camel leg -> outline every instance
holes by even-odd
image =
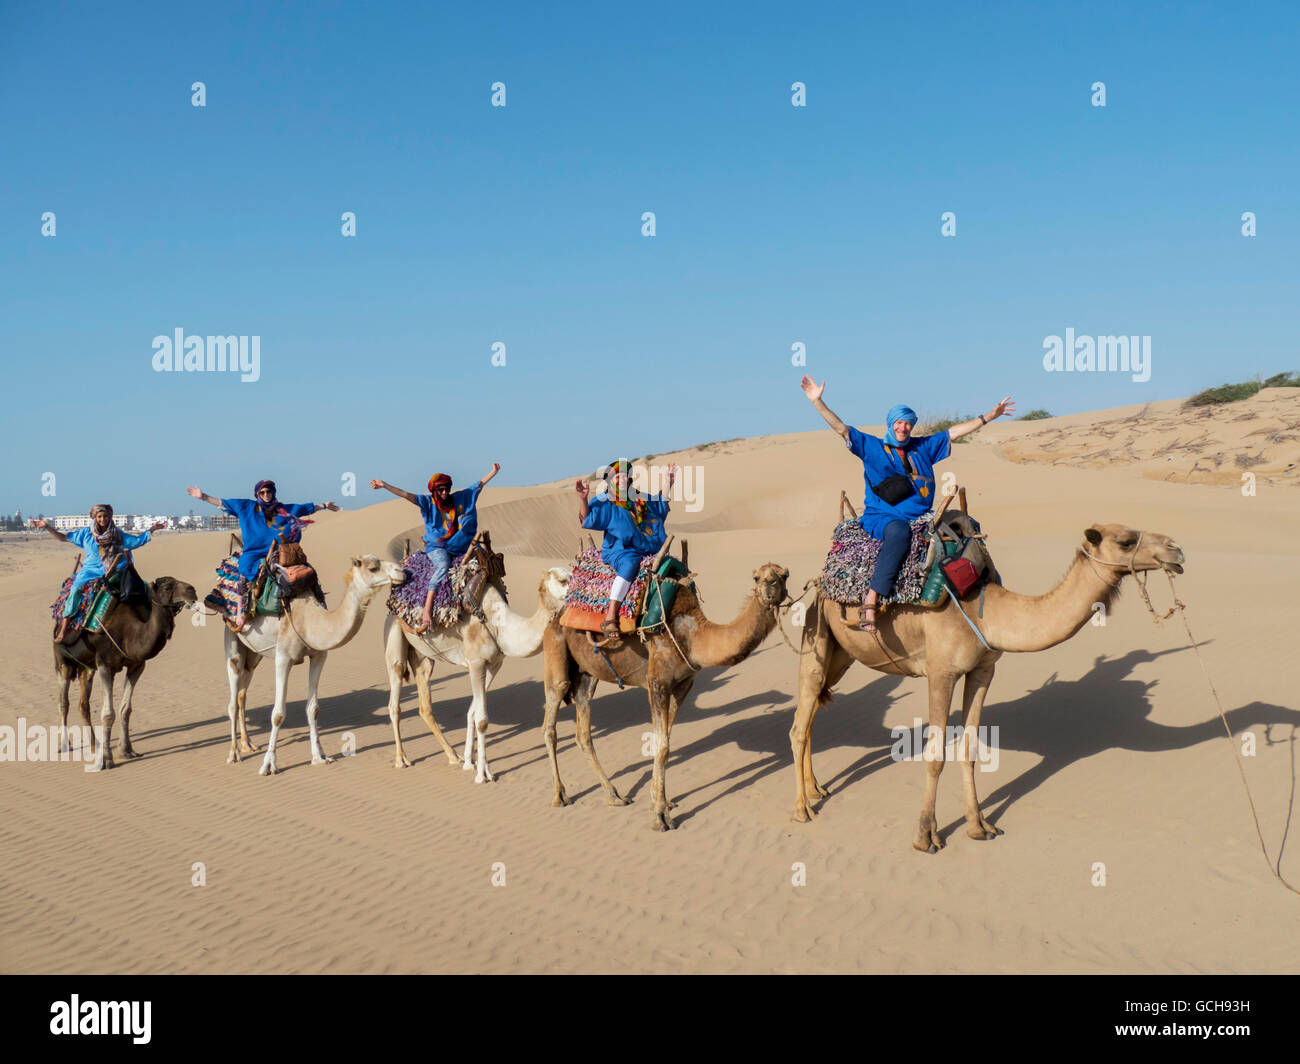
[[[115,717],[112,697],[113,675],[107,666],[101,665],[97,671],[104,693],[104,700],[101,715],[101,724],[102,732],[96,758],[86,771],[98,771],[114,768],[114,763],[111,751],[111,730]]]
[[[261,656],[245,648],[243,652],[243,661],[239,674],[236,699],[239,737],[239,749],[241,754],[255,754],[259,749],[249,738],[246,721],[247,699],[254,670],[261,661]]]
[[[557,721],[559,709],[569,692],[569,681],[568,676],[569,658],[566,649],[563,654],[545,654],[543,661],[544,707],[544,739],[553,774],[554,791],[552,807],[562,807],[572,804],[572,800],[568,797],[560,777],[557,753]]]
[[[259,775],[272,775],[278,772],[276,757],[276,746],[279,730],[285,718],[286,710],[288,676],[292,666],[287,653],[277,650],[275,661],[275,699],[271,719],[271,732],[268,742],[268,748],[262,764],[259,769]]]
[[[333,763],[335,759],[326,755],[320,742],[317,722],[318,704],[318,684],[328,652],[322,651],[308,659],[308,699],[306,708],[312,753],[312,765]]]
[[[946,735],[949,711],[953,693],[958,677],[950,673],[931,673],[928,680],[930,733],[926,744],[925,761],[928,775],[926,792],[913,846],[922,852],[935,853],[945,845],[940,838],[935,814],[938,782],[944,766]]]
[[[652,828],[657,831],[669,830],[676,827],[668,813],[666,794],[666,769],[669,753],[669,740],[670,688],[661,680],[651,680],[648,686],[651,706],[652,727],[654,738],[654,761],[651,791],[653,807]]]
[[[492,662],[484,663],[478,679],[479,689],[475,690],[467,721],[466,748],[466,758],[468,763],[471,736],[476,745],[477,767],[475,783],[494,782],[485,754],[485,738],[488,725],[488,718],[486,710],[486,695],[504,660],[503,656]],[[470,669],[471,688],[475,688],[476,670]],[[470,767],[467,762],[464,767]]]
[[[433,734],[445,753],[448,764],[455,765],[458,760],[454,750],[448,742],[439,727],[433,713],[430,686],[430,681],[434,666],[433,660],[421,656],[415,667],[415,677],[420,715]]]
[[[129,726],[133,695],[136,684],[145,667],[145,663],[141,662],[134,669],[128,668],[125,677],[121,727],[122,735],[120,746],[121,755],[126,758],[136,758],[140,756],[133,748],[130,741]]]
[[[59,739],[58,750],[60,754],[68,753],[70,749],[67,731],[67,721],[70,705],[69,693],[72,677],[69,672],[57,659],[59,652],[56,647],[56,685],[60,714]]]
[[[246,695],[248,680],[245,668],[245,650],[229,628],[224,628],[224,655],[230,694],[228,706],[228,716],[230,723],[230,748],[226,763],[238,763],[241,759],[241,753],[250,751],[242,749],[238,741],[237,731],[243,727],[243,696]],[[247,746],[246,731],[243,739]]]
[[[400,626],[393,622],[391,615],[386,621],[384,659],[390,687],[388,710],[395,745],[394,768],[411,768],[411,763],[405,754],[400,729],[402,679],[408,653],[408,646]]]
[[[805,779],[807,792],[816,798],[825,799],[831,793],[817,781],[812,766],[811,743],[811,733],[816,716],[824,701],[819,697],[813,704],[808,718],[804,740],[802,766]],[[853,663],[853,657],[837,643],[832,642],[830,653],[830,660],[826,668],[823,689],[828,692],[840,681]]]
[[[79,694],[79,708],[84,724],[83,736],[89,736],[89,749],[93,754],[96,750],[96,737],[92,722],[91,697],[95,673],[89,669],[78,669]],[[80,748],[85,750],[85,745],[81,744]]]
[[[621,806],[630,804],[630,800],[621,794],[606,774],[597,757],[591,733],[591,701],[598,683],[594,677],[584,674],[579,677],[574,693],[577,743],[587,755],[592,769],[606,793],[608,806]]]
[[[1001,832],[983,819],[975,784],[974,761],[974,743],[979,731],[983,704],[994,673],[994,666],[990,664],[977,669],[966,675],[963,698],[963,731],[959,755],[962,761],[962,772],[968,837],[979,840],[996,838]]]
[[[667,727],[670,735],[678,713],[693,686],[695,677],[691,675],[684,679],[670,694]],[[665,795],[666,807],[671,810],[676,807],[676,803]]]
[[[814,795],[825,797],[812,775],[810,744],[812,722],[822,700],[823,692],[829,688],[828,678],[833,661],[838,661],[833,651],[841,649],[831,636],[822,613],[820,601],[816,600],[806,615],[799,664],[796,710],[790,733],[790,739],[796,777],[796,798],[792,821],[799,823],[807,823],[814,815],[809,805],[808,793],[811,788]],[[840,674],[849,667],[847,662]]]

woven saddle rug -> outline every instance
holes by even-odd
[[[823,594],[832,601],[860,606],[867,589],[883,542],[867,534],[856,519],[842,521],[835,529],[821,579]],[[893,594],[880,601],[906,604],[918,601],[923,590],[930,518],[926,515],[910,521],[911,543],[900,568]]]
[[[213,590],[205,596],[204,604],[222,616],[223,620],[241,623],[247,610],[249,589],[246,581],[242,587],[237,560],[239,556],[237,553],[223,560],[216,570],[217,583]]]
[[[78,592],[79,598],[74,612],[69,621],[69,630],[79,629],[85,626],[94,608],[98,592],[103,584],[103,578],[95,578],[84,584]],[[68,576],[63,583],[60,592],[51,608],[53,618],[57,622],[62,618],[64,609],[74,581],[74,576]]]
[[[582,549],[574,560],[565,605],[565,616],[571,610],[576,614],[595,615],[597,630],[609,604],[609,595],[617,572],[601,560],[601,550],[597,547],[589,546]],[[646,557],[642,561],[636,578],[620,606],[620,620],[635,625],[637,604],[641,601],[649,578],[653,557]],[[579,627],[575,623],[569,627]]]
[[[402,565],[408,579],[399,587],[393,588],[386,602],[388,610],[412,628],[418,628],[422,620],[424,602],[432,573],[432,563],[424,551],[417,551],[407,556]],[[479,560],[468,553],[452,564],[447,575],[435,590],[435,596],[431,614],[434,627],[445,627],[456,623],[462,615],[462,595],[469,577],[480,569]]]

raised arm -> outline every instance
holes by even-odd
[[[1009,394],[987,414],[953,426],[948,429],[950,439],[955,440],[976,430],[999,417],[1013,413],[1015,408],[1015,404]]]
[[[585,523],[589,513],[589,486],[581,480],[575,482],[575,491],[579,497],[579,520],[580,524]]]
[[[384,489],[399,497],[403,498],[414,505],[420,505],[416,495],[394,486],[380,479],[376,478],[370,480],[370,486],[376,490]]]
[[[44,529],[61,542],[67,542],[68,538],[65,534],[57,530],[48,519],[37,518],[32,520],[32,527]]]
[[[196,486],[192,486],[187,489],[187,494],[192,497],[208,503],[221,509],[222,503],[220,499],[207,494],[203,492]]]
[[[501,467],[498,462],[494,462],[489,473],[484,476],[480,481],[480,485],[485,485],[499,473]]]
[[[832,430],[847,442],[849,438],[849,429],[841,419],[830,410],[822,400],[822,395],[825,388],[825,380],[819,385],[810,377],[806,375],[801,378],[800,384],[805,393]]]

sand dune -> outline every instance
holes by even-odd
[[[137,694],[133,738],[143,758],[98,775],[61,763],[0,764],[9,815],[0,830],[0,969],[12,972],[687,972],[1154,972],[1297,971],[1291,927],[1299,903],[1269,876],[1213,702],[1178,622],[1155,626],[1130,590],[1108,620],[1050,651],[1002,658],[984,716],[1001,730],[998,770],[977,775],[987,815],[1007,834],[982,844],[963,835],[960,772],[949,768],[939,785],[939,818],[949,846],[935,857],[914,853],[910,843],[924,784],[924,767],[890,759],[891,731],[925,715],[925,683],[851,669],[815,726],[814,761],[832,793],[811,825],[790,824],[794,779],[789,747],[797,659],[775,634],[748,662],[702,673],[674,731],[668,784],[681,826],[667,836],[650,832],[646,694],[600,688],[593,715],[600,758],[633,805],[609,809],[562,714],[560,764],[575,806],[555,810],[542,736],[540,659],[508,662],[489,699],[489,754],[498,783],[484,786],[444,761],[406,689],[404,733],[414,768],[394,771],[381,650],[382,606],[376,603],[356,640],[331,655],[322,677],[320,723],[328,753],[354,741],[357,756],[311,767],[304,715],[305,669],[294,670],[277,778],[258,777],[258,758],[226,766],[227,719],[219,624],[184,613],[172,645],[148,667]],[[1286,389],[1203,416],[1167,403],[1034,423],[997,423],[959,447],[941,468],[967,486],[1008,587],[1036,594],[1055,584],[1089,523],[1113,520],[1174,535],[1190,559],[1178,589],[1236,733],[1253,732],[1258,749],[1245,762],[1267,840],[1275,849],[1290,817],[1297,751],[1288,585],[1300,551],[1280,530],[1293,523],[1295,442],[1284,438],[1300,396]],[[706,613],[726,620],[741,607],[758,563],[786,564],[795,592],[821,569],[841,489],[861,500],[861,468],[829,431],[741,440],[654,457],[702,469],[701,508],[675,505],[669,529],[688,538]],[[2,548],[7,685],[0,697],[0,725],[55,719],[47,607],[75,552],[41,540]],[[578,541],[571,479],[484,492],[479,520],[506,554],[512,602],[527,612],[542,567],[569,559]],[[334,602],[348,557],[419,540],[418,515],[394,499],[318,519],[306,541]],[[224,534],[165,534],[137,555],[146,576],[176,575],[206,592],[227,542]],[[435,711],[453,743],[463,742],[468,681],[440,666],[435,675]],[[269,731],[270,669],[253,679],[249,724],[260,747]],[[1257,495],[1240,492],[1240,454],[1259,455]],[[1288,848],[1281,869],[1300,881],[1300,862]],[[1150,588],[1163,609],[1169,588],[1156,576]],[[1105,863],[1107,885],[1092,886],[1095,863]],[[806,886],[791,885],[795,862],[806,867]],[[207,885],[190,885],[200,861]]]

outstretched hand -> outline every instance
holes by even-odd
[[[328,510],[337,512],[340,508],[335,502],[330,501],[323,504],[323,508]]]
[[[384,486],[383,480],[378,478],[372,478],[369,482],[370,487],[375,490],[381,490]]]
[[[809,400],[815,402],[821,398],[825,388],[825,380],[822,381],[820,385],[816,383],[814,379],[808,375],[804,375],[801,379],[800,384],[802,388]]]
[[[168,523],[164,520],[159,520],[152,525],[148,531],[153,532],[164,530],[168,528]]]
[[[1002,416],[1014,413],[1015,405],[1014,400],[1008,395],[994,408],[991,419],[995,419]]]
[[[203,493],[198,486],[191,486],[187,488],[187,494],[194,498],[202,498]]]
[[[575,491],[584,500],[588,498],[590,490],[588,485],[580,479],[575,484]]]

